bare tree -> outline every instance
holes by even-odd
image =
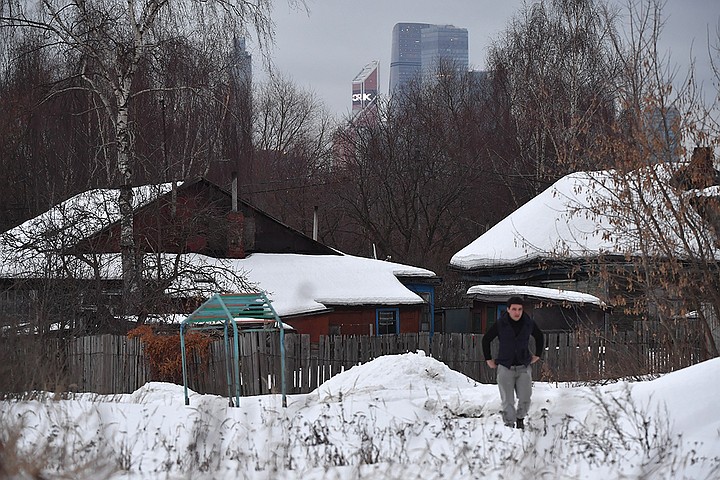
[[[605,284],[605,295],[619,313],[641,322],[637,325],[649,329],[659,328],[671,332],[674,323],[699,322],[702,334],[699,344],[705,354],[718,355],[720,304],[719,261],[720,205],[717,194],[720,178],[713,149],[720,139],[720,131],[712,119],[717,117],[717,105],[703,105],[701,92],[696,88],[691,70],[684,82],[674,82],[676,73],[657,49],[662,29],[662,10],[660,2],[651,1],[629,4],[623,17],[625,36],[613,36],[614,56],[620,60],[623,69],[615,79],[617,85],[615,102],[618,107],[616,121],[597,140],[594,147],[587,150],[588,159],[599,164],[610,158],[615,168],[596,174],[587,174],[588,183],[584,188],[589,204],[572,208],[574,215],[594,219],[598,225],[596,233],[615,245],[612,251],[600,256],[595,273]],[[678,342],[688,339],[674,338]]]
[[[597,167],[607,164],[589,164],[585,153],[612,122],[614,115],[615,80],[621,71],[611,43],[615,37],[615,14],[604,0],[581,1],[575,0],[543,0],[528,5],[516,16],[490,49],[488,64],[493,77],[494,95],[507,100],[514,127],[518,158],[503,159],[503,169],[525,176],[536,194],[561,175],[579,168]]]
[[[492,122],[487,115],[483,82],[472,75],[452,69],[448,71],[438,71],[433,80],[411,85],[391,100],[379,104],[376,111],[364,113],[351,119],[340,131],[337,143],[338,153],[337,165],[333,173],[341,182],[336,194],[347,218],[346,223],[354,235],[352,252],[430,268],[439,273],[443,273],[451,254],[504,216],[511,207],[510,194],[488,160],[488,151],[492,150]]]
[[[12,214],[2,215],[7,227],[12,227],[81,189],[86,188],[90,178],[99,174],[94,149],[88,148],[88,136],[92,130],[85,128],[88,108],[86,95],[79,91],[69,91],[65,94],[48,97],[48,93],[66,67],[63,62],[41,49],[41,39],[34,37],[26,37],[7,46],[9,61],[2,72],[4,80],[0,85],[0,109],[8,114],[0,118],[0,133],[2,154],[0,160],[4,172],[0,194],[3,210]]]
[[[629,5],[627,15],[633,33],[624,44],[623,55],[625,70],[620,97],[623,110],[623,122],[618,126],[619,133],[603,145],[625,161],[612,177],[624,194],[612,207],[612,211],[629,218],[640,227],[634,236],[642,254],[632,257],[633,268],[624,281],[634,283],[644,294],[639,304],[650,309],[651,318],[663,324],[694,312],[703,328],[704,346],[711,355],[718,355],[718,339],[720,335],[720,284],[718,280],[718,211],[717,197],[712,193],[714,186],[719,184],[714,148],[720,139],[720,131],[717,127],[717,104],[706,105],[701,91],[695,84],[692,70],[679,83],[675,78],[677,73],[658,49],[658,40],[662,31],[662,7],[658,2],[647,2],[640,5]],[[710,98],[718,98],[715,90]]]
[[[246,195],[251,196],[256,204],[287,224],[307,233],[312,229],[313,207],[327,207],[326,194],[331,151],[332,120],[316,94],[299,88],[284,76],[277,74],[258,87],[253,103],[253,121],[254,125],[253,140],[255,155],[252,171],[254,177],[247,179],[243,187]]]

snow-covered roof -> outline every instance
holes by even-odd
[[[296,315],[325,310],[333,306],[344,305],[388,305],[419,304],[423,302],[422,298],[408,289],[398,280],[398,276],[430,279],[436,276],[434,272],[424,269],[390,262],[348,255],[338,255],[261,254],[255,253],[244,259],[220,259],[199,255],[187,255],[189,260],[200,265],[226,268],[245,276],[249,283],[266,292],[273,303],[273,307],[280,316]],[[220,287],[229,292],[236,291],[236,286],[226,283]],[[186,285],[181,290],[186,291],[193,285]],[[180,281],[193,281],[189,277]]]
[[[180,324],[188,317],[188,313],[151,313],[143,320],[147,324]],[[241,318],[235,318],[236,323],[240,329],[245,328],[254,328],[262,323],[259,321],[254,321],[254,319]],[[138,324],[139,317],[135,315],[128,315],[123,318],[132,324]],[[281,322],[284,330],[295,331],[294,327],[284,322]]]
[[[720,185],[714,185],[699,189],[694,189],[687,192],[687,194],[696,196],[697,197],[716,197],[720,196]]]
[[[402,305],[419,304],[424,301],[400,282],[397,277],[416,277],[420,279],[431,279],[436,277],[434,272],[424,269],[385,261],[347,255],[256,254],[240,259],[220,259],[198,254],[146,254],[143,263],[149,275],[156,275],[159,260],[161,266],[166,272],[178,265],[180,274],[168,291],[169,295],[207,297],[219,292],[243,292],[249,289],[265,291],[280,316],[305,314],[324,310],[339,305]],[[36,253],[31,262],[27,258],[17,262],[10,260],[0,263],[0,276],[7,278],[38,278],[38,272],[47,277],[72,275],[76,278],[92,279],[96,273],[103,280],[120,280],[122,271],[120,254],[115,253],[90,256],[86,259],[96,263],[94,268],[85,261],[75,257]]]
[[[651,186],[652,182],[669,182],[670,167],[655,166],[655,175],[647,177],[639,173],[625,178],[633,193],[629,196],[618,194],[617,171],[579,172],[567,175],[519,208],[454,255],[449,262],[452,266],[463,269],[511,266],[545,258],[583,258],[604,255],[639,255],[638,240],[642,231],[657,230],[657,226],[648,226],[651,221],[663,226],[664,248],[678,239],[676,249],[696,248],[692,241],[684,243],[682,228],[668,205],[676,206],[683,196],[666,187],[661,196]],[[611,207],[641,200],[643,205],[631,211]],[[706,189],[705,195],[715,194],[712,189]],[[632,215],[643,211],[652,212],[644,215]]]
[[[551,288],[529,286],[509,285],[476,285],[468,288],[467,295],[480,299],[488,300],[492,301],[497,300],[505,301],[512,296],[519,296],[544,300],[551,300],[559,302],[577,304],[590,304],[604,307],[605,303],[597,297],[592,295],[575,291],[555,289]]]
[[[31,247],[37,250],[59,250],[75,244],[79,240],[94,234],[120,220],[118,201],[119,189],[93,189],[78,194],[64,201],[45,212],[5,232],[0,235],[0,249],[5,248]],[[171,183],[133,187],[133,210],[150,203],[171,190]]]
[[[242,259],[219,259],[197,254],[146,254],[142,260],[142,269],[146,275],[157,275],[159,268],[164,271],[163,277],[167,279],[175,267],[181,273],[167,291],[168,295],[187,296],[195,295],[207,297],[219,292],[242,292],[251,289],[266,291],[277,313],[284,316],[320,311],[339,305],[388,305],[419,304],[424,301],[400,282],[397,277],[436,278],[430,270],[389,262],[346,255],[254,254]],[[40,278],[69,278],[119,280],[122,273],[120,253],[76,255],[61,255],[76,242],[120,220],[117,199],[118,191],[114,189],[95,189],[75,196],[44,213],[0,235],[0,277],[21,279]],[[171,190],[171,183],[134,188],[133,208],[139,208]]]

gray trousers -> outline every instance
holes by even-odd
[[[499,389],[501,398],[503,422],[507,425],[514,426],[516,419],[520,418],[524,418],[528,411],[531,402],[532,386],[532,366],[515,366],[508,368],[502,365],[497,365],[497,382]],[[516,409],[515,402],[515,396],[517,393],[518,403]]]

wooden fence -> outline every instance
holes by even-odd
[[[601,335],[597,332],[545,333],[546,347],[543,362],[534,367],[534,379],[545,381],[593,381],[612,378],[664,373],[695,364],[709,358],[693,329],[668,335],[628,332]],[[483,383],[494,383],[494,372],[486,366],[481,347],[482,335],[468,334],[436,334],[432,337],[424,333],[377,336],[323,336],[318,344],[311,344],[307,335],[285,335],[287,394],[308,393],[333,376],[345,370],[383,355],[399,354],[421,350],[455,370]],[[130,393],[149,381],[167,379],[151,378],[140,339],[110,335],[75,338],[66,343],[66,383],[79,390],[101,393]],[[254,395],[280,392],[280,362],[279,337],[277,333],[252,332],[243,334],[239,337],[241,395]],[[200,393],[228,395],[224,346],[221,340],[211,344],[209,355],[203,360],[196,355],[190,357],[188,388]]]

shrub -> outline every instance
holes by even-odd
[[[145,351],[145,357],[150,369],[150,375],[153,380],[177,383],[182,383],[182,355],[179,334],[156,334],[149,325],[142,325],[128,332],[128,338],[138,337],[142,343]],[[194,355],[199,358],[201,365],[207,366],[212,338],[208,335],[192,332],[185,335],[185,344],[188,357]]]

